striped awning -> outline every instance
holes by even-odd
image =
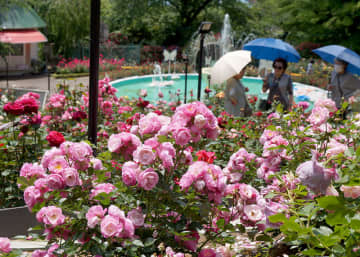
[[[5,43],[15,44],[34,43],[46,42],[48,41],[46,37],[39,31],[35,29],[29,29],[25,30],[10,30],[0,31],[0,42]]]

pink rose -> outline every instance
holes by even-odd
[[[41,192],[37,188],[33,186],[30,186],[26,188],[24,192],[24,200],[29,209],[30,209],[38,202],[41,197]]]
[[[194,231],[184,236],[176,236],[175,234],[175,241],[179,243],[185,247],[187,249],[194,252],[196,251],[198,242],[200,238],[198,232]]]
[[[179,145],[184,146],[189,143],[192,137],[189,129],[184,127],[179,129],[178,129],[173,132],[175,141],[175,143]]]
[[[123,211],[118,208],[118,207],[114,205],[110,205],[108,210],[108,214],[113,217],[119,220],[125,219],[125,215]]]
[[[246,219],[251,221],[252,222],[257,222],[264,218],[264,214],[262,209],[260,206],[253,204],[249,205],[246,205],[243,210],[245,215],[246,215]]]
[[[159,178],[158,174],[151,168],[149,168],[139,174],[138,179],[139,186],[145,189],[146,190],[151,190],[157,185]]]
[[[140,139],[136,136],[130,133],[124,132],[120,133],[111,135],[108,141],[108,148],[110,152],[114,152],[116,153],[123,154],[125,159],[128,160],[130,159],[133,153],[141,144],[141,143]]]
[[[31,257],[45,257],[47,255],[47,251],[45,250],[36,250],[33,252],[32,253]]]
[[[66,168],[63,172],[63,177],[66,185],[70,187],[78,185],[82,184],[81,183],[79,177],[79,175],[76,169],[72,168]]]
[[[62,209],[55,206],[47,206],[49,207],[44,207],[38,212],[37,219],[39,214],[40,221],[39,219],[39,221],[44,223],[53,227],[63,224],[65,221],[65,217],[62,213]]]
[[[148,165],[154,162],[155,158],[155,154],[152,149],[151,146],[143,145],[144,146],[140,146],[133,152],[134,161],[138,162],[144,165]]]
[[[95,186],[94,189],[91,190],[90,198],[92,199],[93,198],[97,195],[101,193],[106,193],[108,194],[116,189],[117,188],[113,185],[109,183],[103,183]]]
[[[313,107],[311,114],[308,119],[311,124],[317,126],[319,126],[327,122],[327,121],[330,116],[329,110],[327,108],[321,107],[315,107],[314,109]]]
[[[198,256],[199,257],[216,257],[217,255],[215,250],[210,248],[205,248],[201,250]]]
[[[197,128],[201,129],[202,128],[206,125],[207,121],[203,115],[199,114],[195,116],[194,120],[194,124]]]
[[[0,237],[0,252],[7,253],[9,253],[11,250],[10,245],[10,241],[9,239],[4,237]]]
[[[45,169],[49,167],[48,166],[51,160],[52,160],[57,156],[62,156],[63,154],[62,150],[54,147],[49,150],[46,151],[43,156],[41,162],[41,164]]]
[[[144,220],[145,216],[142,212],[140,208],[136,208],[138,209],[134,209],[128,212],[127,217],[127,218],[131,220],[135,227],[140,227],[144,225]]]
[[[139,120],[139,132],[141,135],[150,134],[155,134],[161,129],[162,125],[161,121],[156,113],[151,112],[146,115]]]
[[[48,168],[51,173],[55,173],[58,174],[62,173],[62,170],[69,167],[69,165],[66,159],[65,160],[65,156],[56,156],[51,160],[49,161]]]
[[[89,228],[93,228],[98,224],[100,223],[106,212],[106,208],[105,210],[99,205],[95,205],[97,206],[92,206],[88,211],[86,215],[87,223],[87,224]]]
[[[335,178],[336,174],[333,174],[330,170],[325,168],[313,158],[313,160],[305,162],[299,165],[297,169],[296,168],[296,173],[299,177],[300,180],[302,184],[306,186],[316,193],[321,193],[325,194],[327,189],[331,182],[333,178]]]
[[[343,184],[340,188],[340,190],[344,193],[344,197],[355,199],[360,197],[360,186],[345,186]]]
[[[22,176],[26,178],[33,178],[31,177],[41,178],[45,177],[45,173],[46,173],[45,169],[40,165],[36,163],[32,164],[33,163],[24,163],[20,171],[20,176]]]
[[[71,160],[82,163],[89,163],[93,153],[91,148],[88,144],[84,142],[79,142],[81,143],[73,143],[69,149],[68,150],[68,156]]]
[[[102,220],[100,226],[102,235],[106,238],[113,237],[117,235],[122,229],[122,228],[118,220],[115,218],[109,215],[106,215]]]
[[[137,181],[137,177],[140,172],[141,172],[139,166],[135,162],[129,161],[130,162],[125,162],[122,168],[122,179],[125,185],[129,186],[133,186],[136,185]]]
[[[62,176],[58,174],[51,174],[46,177],[46,182],[49,188],[52,189],[56,190],[64,188],[65,184]]]

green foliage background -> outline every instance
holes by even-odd
[[[355,0],[320,0],[316,1],[308,0],[262,0],[250,1],[228,0],[101,0],[101,21],[109,26],[110,32],[117,31],[128,37],[130,44],[144,44],[168,46],[172,45],[185,46],[202,21],[207,20],[213,22],[212,32],[216,33],[221,31],[223,19],[227,12],[230,16],[235,39],[245,33],[253,33],[258,37],[275,37],[284,39],[294,45],[307,41],[323,44],[341,44],[360,53],[360,2]],[[90,15],[91,0],[75,0],[71,1],[55,0],[0,0],[0,5],[5,7],[7,3],[27,4],[35,9],[48,25],[44,32],[51,42],[55,42],[55,49],[57,53],[67,55],[72,47],[89,43]]]

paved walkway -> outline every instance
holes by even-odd
[[[8,84],[10,88],[23,88],[27,89],[48,90],[50,87],[50,94],[54,93],[56,89],[56,85],[63,82],[64,80],[71,85],[75,85],[81,83],[88,86],[89,82],[89,77],[81,77],[73,79],[59,79],[54,78],[50,77],[50,82],[47,73],[43,75],[28,75],[13,77],[9,77]],[[0,77],[0,88],[3,89],[7,88],[7,82],[6,77]]]

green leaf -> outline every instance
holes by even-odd
[[[359,214],[355,215],[350,221],[350,224],[349,225],[352,229],[356,230],[360,230],[360,217],[359,217],[360,215]]]
[[[10,171],[8,170],[6,170],[1,173],[2,176],[6,176],[10,175]]]
[[[360,159],[360,145],[356,150],[356,155],[357,159]]]
[[[336,210],[340,208],[343,208],[343,203],[338,197],[334,196],[327,196],[319,198],[318,197],[317,201],[320,207],[325,209],[328,210]]]
[[[313,231],[315,235],[322,235],[329,236],[334,232],[328,227],[324,226],[320,226],[320,228],[313,228]]]
[[[157,139],[159,143],[161,143],[169,141],[169,140],[166,136],[162,135],[158,135],[160,136],[157,136]]]
[[[266,234],[262,235],[256,237],[256,241],[268,242],[272,242],[273,240],[273,238],[268,235],[264,235]]]
[[[326,216],[326,221],[329,225],[333,226],[339,224],[347,224],[348,222],[348,220],[346,218],[346,213],[347,215],[346,209],[342,208],[330,213],[329,213],[327,217]]]
[[[221,229],[224,228],[225,222],[225,220],[224,219],[220,219],[216,222],[217,226]]]
[[[143,245],[142,241],[138,240],[134,240],[133,242],[132,240],[132,244],[139,247],[144,247],[144,243]]]
[[[157,239],[151,238],[147,238],[145,241],[144,246],[147,247],[148,247],[154,244],[156,240]]]
[[[307,256],[322,256],[322,252],[314,249],[312,248],[310,249],[308,249],[304,251],[302,251],[302,255],[303,254]]]
[[[286,216],[282,213],[280,213],[270,216],[269,217],[269,221],[273,223],[283,222],[287,221],[287,220]]]

